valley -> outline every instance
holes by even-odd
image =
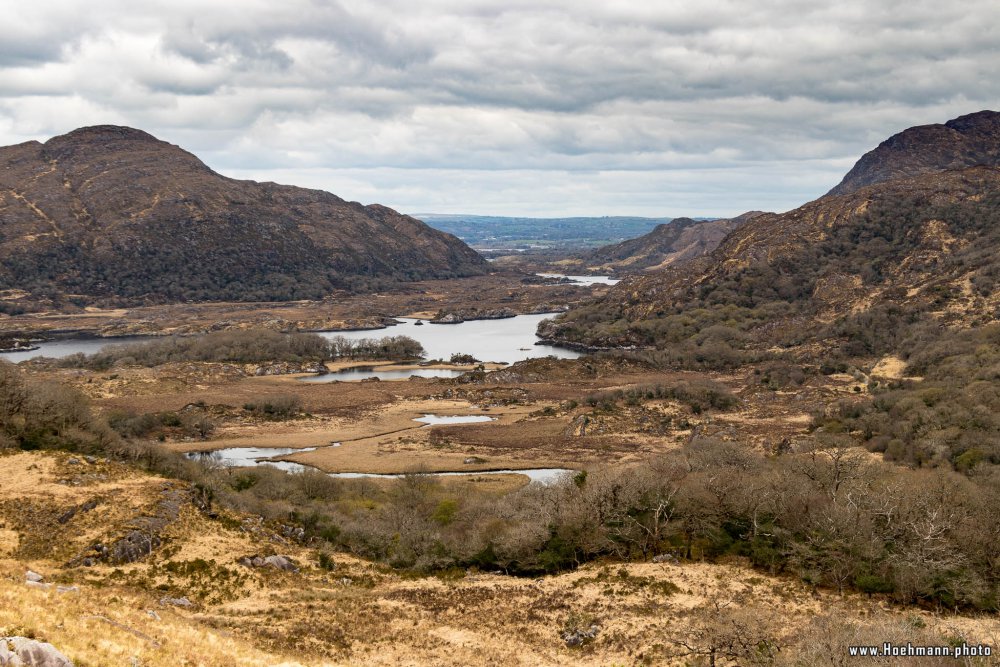
[[[78,218],[82,252],[59,248],[71,271],[19,271],[38,248],[17,235],[38,223],[9,200],[1,212],[8,248],[0,329],[11,350],[0,361],[0,632],[48,641],[79,664],[204,665],[844,665],[851,645],[1000,646],[1000,471],[997,217],[1000,182],[993,146],[1000,114],[983,111],[942,125],[907,130],[864,157],[832,193],[784,214],[754,212],[722,221],[676,219],[637,238],[550,262],[528,257],[488,263],[459,240],[381,207],[359,207],[324,193],[227,180],[142,132],[102,127],[4,150],[19,169],[45,156],[68,161],[69,192],[79,171],[115,177],[79,143],[89,136],[101,152],[139,142],[129,160],[174,161],[181,168],[177,181],[149,169],[153,214],[126,201],[125,217],[155,226],[183,223],[175,208],[157,209],[179,181],[197,186],[198,200],[178,199],[201,223],[260,227],[260,216],[278,205],[300,208],[279,221],[287,234],[332,252],[332,258],[265,278],[253,265],[239,275],[260,284],[241,295],[209,270],[217,237],[203,239],[198,270],[166,291],[154,289],[179,269],[151,272],[150,293],[134,288],[131,271],[105,273],[91,227]],[[427,240],[399,254],[371,239],[412,233]],[[229,218],[222,194],[261,207],[245,219]],[[352,254],[329,239],[350,229]],[[353,212],[335,226],[322,207]],[[148,228],[137,223],[123,238],[141,242]],[[996,665],[993,655],[975,655],[961,664]],[[96,275],[126,279],[117,289]]]

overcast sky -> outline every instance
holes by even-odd
[[[1000,105],[1000,4],[995,0],[686,1],[498,0],[244,0],[234,1],[36,0],[6,3],[0,30],[0,144],[45,139],[83,125],[120,124],[139,127],[191,151],[224,175],[323,188],[351,200],[383,203],[403,211],[547,216],[624,214],[658,216],[737,214],[748,209],[788,210],[832,188],[859,156],[896,131]]]

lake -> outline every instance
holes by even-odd
[[[472,320],[456,324],[415,324],[422,320],[408,319],[397,325],[385,329],[324,332],[320,335],[330,338],[340,336],[352,340],[368,338],[373,339],[404,335],[419,341],[426,351],[426,358],[447,360],[455,353],[469,354],[484,362],[497,362],[509,364],[531,358],[550,356],[561,358],[579,358],[582,353],[548,345],[534,345],[539,339],[535,332],[539,323],[552,314],[530,314],[496,320]]]
[[[419,341],[426,351],[428,359],[449,359],[453,353],[468,353],[482,361],[492,361],[510,364],[525,359],[552,355],[561,358],[578,358],[581,353],[548,345],[534,345],[540,339],[534,334],[538,324],[552,314],[532,314],[497,320],[476,320],[453,324],[415,324],[421,320],[409,319],[387,329],[320,332],[322,336],[329,338],[340,336],[354,340],[365,338],[376,339],[392,336],[405,335]],[[133,343],[158,339],[154,335],[115,338],[80,338],[41,342],[38,350],[0,354],[0,358],[14,363],[41,356],[59,358],[78,353],[93,354],[110,345]],[[321,376],[312,381],[355,380],[370,377],[379,377],[384,380],[405,378],[415,375],[419,377],[456,377],[465,371],[434,369],[420,369],[416,371],[384,371],[366,372],[349,369],[346,373]]]
[[[544,273],[539,273],[538,276],[548,278],[564,278],[569,280],[574,284],[587,286],[594,285],[615,285],[622,281],[608,276],[593,276],[571,275]]]
[[[89,337],[85,338],[74,338],[34,343],[40,349],[20,352],[0,353],[0,359],[14,363],[38,357],[62,358],[76,353],[93,354],[110,345],[136,343],[157,339],[153,336],[132,336],[128,337],[108,338]]]

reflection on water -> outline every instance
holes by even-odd
[[[274,457],[282,457],[294,453],[314,451],[317,447],[301,448],[273,448],[239,447],[211,451],[189,452],[185,455],[188,459],[215,461],[223,465],[231,467],[251,467],[261,465],[268,465],[289,472],[302,472],[312,467],[285,461],[274,461],[268,460]],[[334,446],[340,446],[337,442]]]
[[[434,378],[455,378],[468,371],[463,370],[423,368],[402,370],[381,370],[371,367],[356,367],[320,375],[299,378],[302,382],[317,383],[326,383],[338,381],[356,381],[375,377],[381,380],[392,380],[407,379],[411,377]]]
[[[62,358],[76,353],[93,354],[111,345],[129,344],[153,340],[157,337],[145,336],[134,336],[132,337],[104,338],[81,338],[32,343],[40,349],[28,351],[4,353],[0,354],[0,359],[16,363],[38,357]]]
[[[448,360],[455,353],[471,354],[475,358],[485,362],[499,362],[508,364],[527,359],[552,355],[561,358],[576,358],[582,355],[577,352],[547,345],[534,345],[539,339],[535,333],[539,322],[553,315],[545,314],[535,314],[495,320],[475,320],[454,324],[416,325],[420,320],[407,319],[400,324],[382,330],[338,331],[321,333],[326,337],[342,336],[350,340],[377,339],[392,336],[404,335],[419,341],[426,351],[426,358]]]
[[[339,336],[353,340],[365,338],[376,339],[393,336],[405,335],[419,341],[425,350],[427,358],[447,360],[455,353],[469,354],[482,361],[510,364],[525,359],[548,356],[563,358],[578,358],[582,353],[547,345],[535,345],[539,339],[535,334],[538,324],[551,315],[535,314],[497,320],[475,320],[456,324],[418,325],[419,320],[408,320],[387,329],[326,332],[319,334],[328,338]],[[135,343],[156,340],[155,335],[117,338],[82,338],[38,343],[38,350],[0,354],[0,358],[14,363],[41,356],[60,358],[76,353],[93,354],[110,345]],[[371,377],[378,377],[383,380],[404,379],[414,375],[418,377],[458,377],[464,370],[422,368],[415,370],[365,371],[354,369],[304,379],[309,382],[328,382],[336,380],[358,380]]]
[[[538,276],[548,278],[554,278],[558,279],[563,278],[570,280],[574,284],[587,286],[599,284],[608,285],[615,285],[620,282],[620,279],[615,279],[608,276],[591,276],[571,275],[544,273],[539,273]]]
[[[314,467],[286,461],[272,461],[271,458],[287,456],[295,453],[314,451],[321,448],[316,447],[302,448],[277,448],[242,447],[198,452],[189,452],[184,455],[189,459],[214,461],[229,467],[251,467],[267,465],[292,473],[299,473],[309,470],[317,470]],[[436,476],[515,474],[526,475],[530,481],[545,484],[551,484],[561,479],[565,474],[576,474],[575,470],[558,468],[537,468],[535,469],[511,469],[459,472],[418,473]],[[396,479],[404,477],[404,474],[390,474],[355,472],[329,473],[330,477],[347,479],[376,478]],[[330,447],[339,447],[342,443],[332,443]]]
[[[531,482],[538,482],[544,484],[550,484],[558,481],[568,474],[576,474],[576,470],[557,468],[538,468],[534,469],[511,469],[456,472],[416,473],[434,476],[453,476],[511,474],[519,474],[527,476]],[[403,478],[405,474],[382,474],[348,472],[344,473],[329,473],[330,477],[351,479],[364,478]]]
[[[492,421],[496,418],[485,415],[465,415],[443,416],[431,414],[425,414],[421,417],[415,418],[414,421],[421,422],[430,425],[458,424],[473,423],[479,423]]]

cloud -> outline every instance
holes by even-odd
[[[611,3],[601,0],[428,0],[418,3],[389,0],[194,1],[55,0],[18,4],[0,30],[0,144],[46,138],[84,124],[110,122],[138,126],[196,153],[220,172],[323,187],[347,198],[381,202],[408,211],[574,214],[724,214],[752,208],[788,209],[828,190],[860,155],[897,130],[995,106],[1000,96],[1000,41],[996,37],[1000,8],[993,0],[880,2],[799,0],[795,2],[704,0],[698,3]]]

